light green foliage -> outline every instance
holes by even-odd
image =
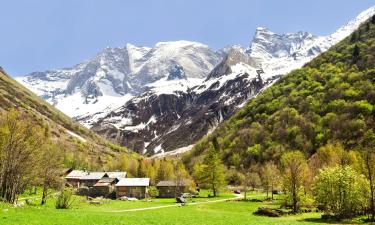
[[[73,196],[73,190],[66,188],[64,189],[63,189],[58,193],[55,204],[55,208],[58,209],[69,209],[72,205],[74,201]]]
[[[37,165],[39,158],[38,149],[43,141],[43,130],[38,126],[36,126],[24,118],[22,114],[15,110],[11,110],[9,113],[0,115],[0,198],[8,202],[13,203],[21,192],[29,186],[31,182],[34,182],[34,176],[39,176]]]
[[[159,196],[159,192],[157,188],[154,186],[150,186],[148,191],[151,198],[152,197],[158,197]]]
[[[367,204],[368,193],[368,185],[365,177],[359,174],[349,166],[339,166],[335,167],[329,167],[321,170],[316,180],[316,184],[314,189],[316,194],[316,201],[318,204],[324,206],[325,214],[332,214],[340,219],[351,218],[363,212],[363,210]]]

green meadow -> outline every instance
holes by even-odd
[[[262,206],[271,207],[278,207],[283,196],[276,196],[277,200],[272,203],[268,202],[248,202],[237,200],[225,201],[225,199],[236,198],[233,194],[227,193],[215,198],[207,198],[205,192],[198,197],[191,200],[186,206],[181,206],[176,203],[175,199],[156,199],[135,201],[101,200],[101,205],[95,205],[89,204],[86,198],[76,196],[73,206],[69,209],[55,209],[53,196],[48,200],[46,205],[40,206],[36,199],[32,204],[16,208],[12,206],[4,204],[0,204],[0,224],[39,225],[47,225],[69,224],[73,225],[114,224],[186,224],[190,225],[197,224],[221,224],[225,225],[252,224],[282,225],[301,224],[307,224],[312,225],[325,223],[320,219],[321,213],[307,213],[275,218],[254,215],[253,212]],[[259,193],[253,193],[249,195],[249,199],[264,199],[266,195]],[[360,223],[360,221],[349,221],[350,224],[356,223]],[[132,209],[144,209],[138,211],[127,211]],[[163,207],[144,210],[151,207]]]

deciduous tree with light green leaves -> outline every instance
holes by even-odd
[[[302,195],[306,192],[302,190],[306,180],[309,176],[309,168],[306,160],[303,154],[299,151],[292,151],[283,154],[281,159],[281,163],[283,176],[283,181],[284,179],[283,185],[286,192],[288,198],[291,200],[293,212],[298,212],[299,208],[299,204],[301,199],[301,195]]]
[[[336,167],[329,167],[322,169],[317,177],[315,186],[316,202],[323,207],[326,214],[335,216],[338,219],[352,218],[361,213],[367,204],[368,193],[368,186],[365,177],[357,173],[354,169],[349,166],[338,166]]]

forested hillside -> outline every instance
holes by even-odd
[[[15,81],[0,68],[0,113],[2,116],[12,110],[21,113],[22,120],[26,121],[31,126],[41,127],[45,132],[50,134],[51,139],[58,144],[61,151],[64,151],[65,166],[81,167],[88,168],[96,168],[109,167],[113,164],[113,160],[121,155],[126,158],[133,159],[137,158],[136,154],[131,152],[125,148],[119,147],[105,140],[91,131],[78,124],[55,108],[44,101]]]
[[[308,157],[315,153],[320,147],[333,142],[340,142],[346,150],[365,148],[375,144],[368,140],[373,140],[375,123],[374,119],[375,91],[375,17],[373,17],[350,36],[300,69],[294,71],[281,79],[254,99],[250,100],[247,105],[228,121],[224,123],[210,135],[201,140],[185,158],[185,162],[192,167],[196,162],[200,162],[209,148],[209,142],[213,142],[220,151],[222,159],[228,168],[248,168],[254,164],[263,163],[270,160],[279,161],[282,154],[291,150],[300,150]]]

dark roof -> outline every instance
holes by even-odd
[[[120,179],[116,178],[105,177],[101,178],[98,182],[99,183],[112,183],[117,181]]]
[[[172,186],[186,186],[190,185],[191,181],[187,180],[182,180],[181,183],[180,181],[178,185],[176,185],[176,181],[170,180],[166,180],[168,181],[161,181],[157,183],[159,184],[155,185],[159,187]]]

